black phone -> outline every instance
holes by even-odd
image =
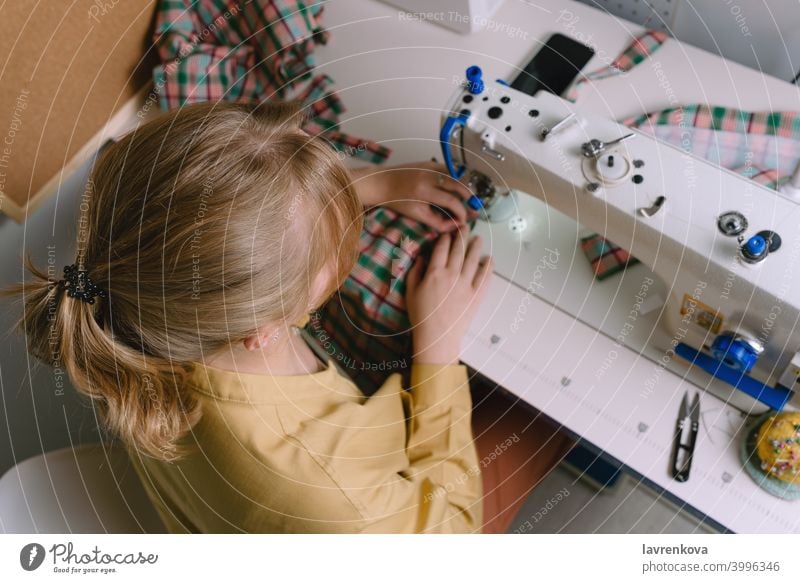
[[[557,32],[549,38],[541,50],[537,52],[524,69],[512,82],[511,87],[532,96],[541,89],[560,96],[569,86],[582,69],[594,55],[593,49],[575,40]]]

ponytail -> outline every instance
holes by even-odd
[[[175,459],[189,448],[183,438],[199,419],[200,411],[187,378],[194,365],[238,345],[266,323],[294,322],[309,310],[315,276],[332,268],[330,292],[341,283],[356,259],[362,209],[346,168],[329,146],[302,131],[297,107],[287,104],[249,104],[201,102],[170,111],[126,134],[103,150],[93,167],[76,245],[82,272],[66,271],[67,289],[24,260],[33,277],[1,295],[23,294],[25,310],[19,325],[25,334],[30,352],[46,363],[65,369],[78,390],[92,399],[106,427],[131,446],[157,459]],[[105,295],[94,298],[94,288],[74,287],[73,278],[87,276]]]
[[[112,433],[150,457],[171,461],[186,453],[186,448],[175,443],[199,420],[199,408],[184,388],[183,380],[189,369],[144,353],[115,340],[110,324],[108,302],[102,298],[93,305],[68,295],[65,288],[34,266],[29,256],[23,262],[33,277],[32,281],[16,285],[0,292],[2,296],[22,294],[24,301],[24,314],[16,326],[25,334],[29,352],[55,369],[64,368],[81,393],[91,398],[104,424]]]

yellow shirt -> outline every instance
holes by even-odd
[[[402,390],[399,373],[392,375],[376,394],[367,399],[329,360],[327,369],[311,375],[277,376],[237,373],[197,364],[190,388],[201,404],[203,416],[183,442],[196,445],[196,450],[176,462],[159,461],[128,451],[135,467],[169,532],[192,532],[347,533],[362,532],[479,532],[482,524],[480,471],[471,431],[471,403],[465,366],[412,365],[410,391]]]

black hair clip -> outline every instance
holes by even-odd
[[[83,270],[79,270],[77,264],[73,264],[64,267],[64,278],[59,283],[66,291],[68,296],[75,298],[89,304],[94,304],[96,297],[106,298],[107,294],[105,290],[99,288],[90,278],[87,271]]]

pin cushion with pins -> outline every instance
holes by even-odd
[[[747,428],[741,450],[742,461],[748,474],[766,491],[781,498],[789,500],[800,500],[800,412],[791,412],[777,413],[773,411],[758,418],[752,425]]]

